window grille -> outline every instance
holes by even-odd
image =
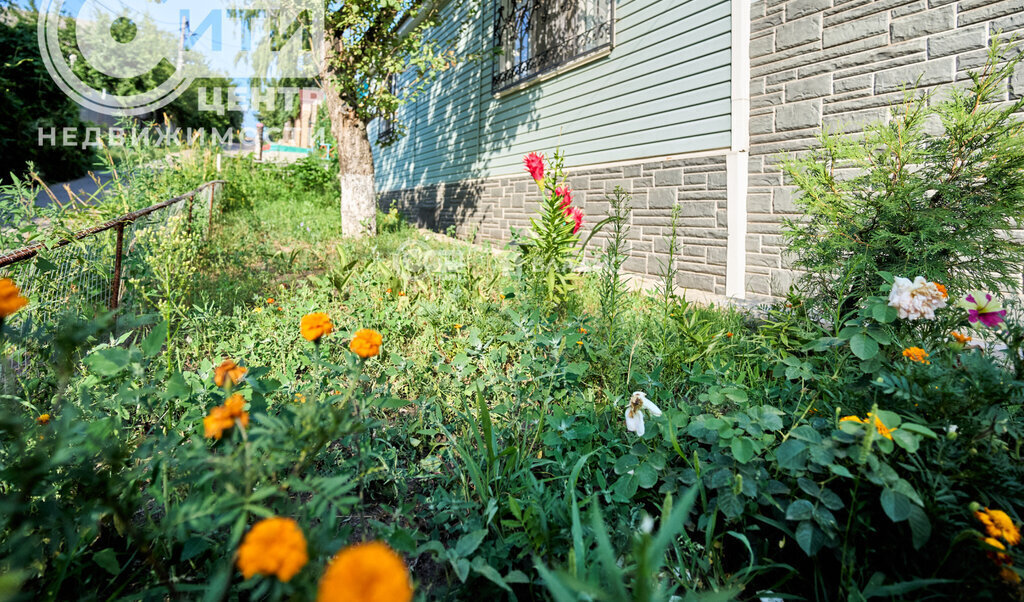
[[[496,93],[508,89],[611,47],[613,42],[614,0],[494,0],[497,2],[493,34],[494,44],[499,50],[492,79],[492,92]]]

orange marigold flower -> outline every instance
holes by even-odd
[[[931,355],[923,349],[918,347],[910,347],[903,350],[902,355],[910,361],[926,364],[931,364],[927,359]]]
[[[303,337],[308,340],[314,342],[318,342],[320,338],[332,332],[334,328],[329,316],[326,313],[320,312],[304,315],[300,322],[300,331]]]
[[[726,337],[731,338],[734,336],[734,333],[730,332],[726,332]]]
[[[1016,585],[1020,583],[1021,579],[1018,573],[1009,567],[1005,566],[1001,568],[999,575],[1005,582]]]
[[[214,407],[204,419],[204,434],[205,438],[221,439],[224,431],[234,426],[236,420],[245,428],[249,423],[249,414],[243,410],[245,402],[244,398],[239,394],[234,394],[226,400],[223,405]]]
[[[962,344],[966,344],[972,340],[972,336],[965,335],[955,331],[954,331],[949,334],[959,343]]]
[[[28,299],[22,296],[19,288],[10,278],[0,279],[0,319],[8,317],[27,305]]]
[[[272,517],[260,521],[247,533],[238,550],[237,565],[247,580],[256,574],[276,577],[283,582],[287,582],[298,573],[308,561],[306,540],[298,524],[291,518]]]
[[[370,329],[361,329],[355,333],[349,345],[350,350],[357,354],[361,358],[366,359],[378,355],[382,342],[382,336],[374,330]]]
[[[216,386],[223,387],[228,380],[232,385],[236,385],[240,383],[247,371],[247,368],[239,366],[232,359],[226,359],[215,369],[214,376],[214,382]]]
[[[317,602],[408,602],[412,600],[413,590],[408,571],[401,557],[384,543],[377,541],[352,545],[342,550],[330,561],[318,585]]]
[[[266,301],[267,304],[273,304],[275,301],[275,299],[273,298],[267,298]]]
[[[948,295],[947,290],[945,286],[936,282],[931,283],[934,285],[937,290],[941,293],[944,298],[948,298]]]
[[[45,425],[49,423],[51,419],[51,415],[47,413],[43,413],[37,417],[36,422],[41,425]]]

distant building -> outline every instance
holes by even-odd
[[[285,124],[280,140],[281,144],[306,148],[311,146],[315,134],[313,130],[318,109],[323,100],[322,91],[316,89],[304,88],[299,93],[299,115]]]

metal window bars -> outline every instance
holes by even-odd
[[[492,94],[506,90],[610,47],[613,43],[614,0],[495,0],[497,4],[493,29],[493,43],[501,52],[497,55],[492,78]]]
[[[173,227],[183,227],[185,235],[209,237],[213,230],[216,199],[226,181],[213,179],[179,196],[121,216],[91,228],[81,230],[66,238],[49,244],[41,243],[6,252],[0,251],[0,277],[13,278],[30,304],[9,319],[8,326],[24,335],[32,323],[49,323],[70,309],[81,310],[103,306],[111,310],[133,304],[125,282],[132,269],[131,254],[142,255],[147,235]],[[0,391],[8,389],[12,376],[23,371],[29,359],[22,357],[0,363]]]

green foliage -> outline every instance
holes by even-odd
[[[15,11],[0,11],[0,54],[3,58],[0,64],[0,110],[5,117],[0,123],[0,182],[11,182],[11,174],[22,175],[27,171],[26,163],[32,162],[40,175],[55,183],[81,176],[91,164],[93,157],[91,150],[84,150],[78,146],[65,146],[61,143],[64,128],[73,128],[76,133],[75,140],[84,140],[84,125],[79,118],[79,107],[59,89],[47,72],[40,56],[35,16]],[[40,131],[48,135],[52,128],[56,133],[56,143],[40,143]]]
[[[615,345],[609,346],[602,312],[612,273],[580,273],[570,302],[553,311],[542,295],[523,294],[522,258],[398,227],[358,241],[338,238],[336,213],[292,171],[225,156],[226,209],[190,264],[179,259],[188,240],[158,240],[148,247],[148,312],[173,305],[167,316],[105,315],[43,320],[23,338],[16,315],[3,329],[5,366],[34,353],[46,370],[29,363],[0,398],[0,553],[22,599],[77,596],[150,598],[220,596],[260,599],[308,599],[330,555],[354,541],[384,540],[406,559],[419,599],[708,600],[785,596],[824,600],[907,598],[1013,599],[1022,590],[1000,578],[969,504],[1004,510],[1019,524],[1024,500],[1019,353],[1024,340],[1021,311],[1013,304],[998,330],[974,324],[952,303],[930,320],[900,320],[887,303],[887,278],[857,302],[842,302],[820,322],[799,296],[754,312],[700,305],[662,294],[618,292]],[[239,543],[256,519],[271,514],[295,518],[308,539],[310,563],[287,585],[265,576],[244,580],[232,563]],[[244,431],[236,425],[218,443],[203,437],[203,417],[229,393],[210,384],[212,368],[227,356],[250,368],[241,392],[251,419]],[[163,186],[183,187],[206,174],[209,160],[199,153],[168,176],[139,172],[143,189],[160,195]],[[643,390],[661,414],[647,413],[643,436],[625,430],[626,391]],[[299,319],[315,310],[329,313],[336,329],[315,347],[298,334]],[[381,355],[361,363],[346,346],[359,328],[374,328],[384,337]],[[950,339],[950,330],[966,333],[1006,352],[985,353]],[[928,365],[902,357],[909,345],[928,351]],[[160,274],[175,281],[176,293],[161,294]],[[1010,558],[1020,567],[1020,549],[1010,546]]]
[[[868,128],[862,139],[824,132],[818,148],[784,166],[801,193],[796,202],[808,219],[789,222],[789,247],[811,290],[830,302],[840,298],[863,299],[880,286],[879,272],[917,276],[946,284],[950,289],[965,290],[982,286],[1015,290],[1021,285],[1012,268],[1024,262],[1024,248],[1004,233],[1013,229],[1024,208],[1024,127],[1014,114],[1024,107],[1024,99],[999,103],[1021,57],[1004,43],[993,41],[986,65],[971,75],[970,85],[951,87],[946,98],[908,92],[904,102],[892,108],[890,120]]]

